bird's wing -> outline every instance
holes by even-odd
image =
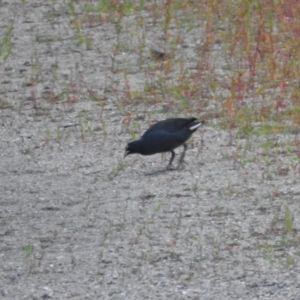
[[[180,130],[196,120],[198,120],[196,118],[192,117],[190,118],[173,118],[161,121],[158,122],[151,126],[144,134],[144,135],[157,130],[161,130],[172,133],[175,132],[180,131]]]

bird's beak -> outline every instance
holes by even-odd
[[[124,157],[125,158],[129,153],[129,151],[127,150],[125,150]]]

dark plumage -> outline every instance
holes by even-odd
[[[175,156],[174,148],[175,149],[183,144],[184,150],[180,157],[179,162],[179,167],[184,162],[184,158],[187,147],[187,144],[185,143],[191,136],[204,122],[202,121],[198,122],[196,118],[193,117],[189,118],[173,118],[160,121],[151,126],[142,136],[140,139],[129,143],[128,144],[125,150],[125,157],[130,154],[138,153],[144,155],[149,155],[166,152],[171,152],[171,157],[167,169],[168,170],[170,169]]]

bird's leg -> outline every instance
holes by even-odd
[[[172,149],[171,152],[171,157],[168,165],[166,169],[169,170],[171,169],[171,165],[173,161],[175,156],[175,153]]]
[[[185,142],[183,145],[184,149],[180,157],[179,162],[178,168],[180,168],[184,162],[185,164],[186,162],[184,160],[186,149],[187,151],[187,145]]]

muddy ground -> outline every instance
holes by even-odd
[[[183,170],[164,171],[170,154],[145,157],[134,155],[122,159],[126,143],[141,134],[152,122],[174,116],[194,115],[205,119],[205,108],[201,109],[201,99],[191,101],[189,110],[182,110],[171,98],[157,102],[150,98],[145,101],[140,96],[134,101],[128,101],[128,88],[134,96],[144,89],[146,83],[154,85],[162,75],[159,70],[150,69],[157,63],[148,57],[153,45],[159,48],[161,41],[159,22],[155,23],[147,10],[129,14],[122,19],[122,31],[117,35],[117,26],[107,19],[110,13],[102,14],[100,19],[90,23],[82,21],[82,36],[91,39],[91,44],[82,42],[76,33],[74,20],[82,20],[83,1],[74,2],[76,14],[72,14],[68,1],[0,1],[0,36],[2,41],[9,26],[13,26],[11,41],[12,49],[7,61],[1,55],[0,80],[1,123],[0,154],[0,299],[263,299],[300,299],[299,203],[300,195],[298,157],[292,143],[299,137],[292,132],[280,135],[238,137],[232,132],[223,131],[216,126],[217,120],[206,120],[207,124],[195,133],[190,141],[186,157],[187,165]],[[188,68],[193,66],[193,53],[201,39],[201,29],[187,33],[178,54]],[[144,26],[137,27],[137,19],[142,17]],[[284,147],[268,147],[276,144]]]

